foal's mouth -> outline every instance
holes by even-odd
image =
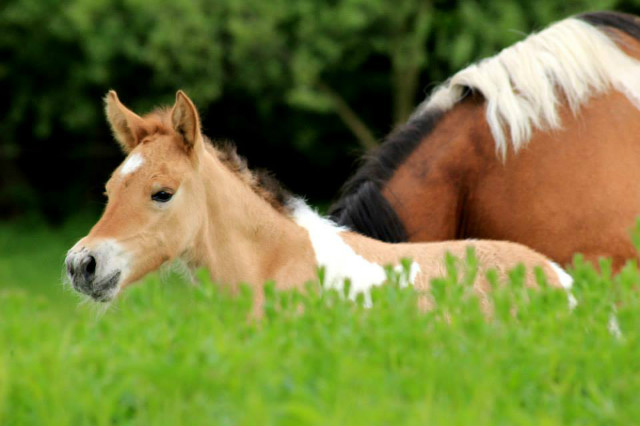
[[[107,278],[99,282],[97,282],[85,291],[81,291],[91,297],[94,301],[99,302],[108,302],[112,300],[117,293],[117,288],[121,273],[120,271],[117,271]]]

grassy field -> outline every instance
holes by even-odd
[[[545,288],[535,292],[522,289],[517,271],[510,286],[493,292],[494,316],[485,321],[477,300],[455,276],[434,284],[435,310],[425,314],[417,310],[415,292],[389,284],[375,291],[371,310],[346,301],[334,292],[320,292],[312,285],[308,294],[276,293],[268,286],[264,320],[258,323],[246,320],[251,300],[247,289],[232,297],[201,276],[204,283],[197,288],[172,275],[148,277],[104,312],[90,304],[79,304],[79,298],[61,286],[62,259],[67,248],[88,229],[89,221],[53,231],[40,226],[0,225],[0,425],[93,425],[456,425],[506,425],[637,424],[640,418],[640,298],[636,288],[640,275],[634,263],[619,275],[599,274],[579,262],[573,269],[579,306],[570,312],[564,292]],[[614,305],[621,335],[611,331],[610,320]]]

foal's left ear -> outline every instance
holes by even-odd
[[[147,131],[144,119],[139,116],[130,110],[121,103],[115,91],[110,90],[105,98],[105,109],[106,115],[114,136],[123,150],[127,154],[137,146],[147,133]]]
[[[176,94],[176,100],[171,112],[171,119],[174,130],[181,136],[187,150],[189,152],[198,147],[202,144],[202,140],[199,116],[195,106],[188,96],[183,91],[179,90]]]

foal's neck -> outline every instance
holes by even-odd
[[[272,279],[279,288],[301,287],[306,282],[317,278],[318,267],[324,268],[324,285],[341,289],[346,278],[351,282],[350,297],[385,281],[387,275],[382,265],[393,264],[398,271],[401,254],[396,247],[345,230],[317,213],[300,199],[289,199],[290,215],[278,211],[229,169],[209,158],[204,167],[203,174],[207,196],[207,219],[201,238],[202,255],[197,263],[208,267],[213,280],[234,286],[239,283],[248,283],[256,288],[255,295],[260,300],[262,284]],[[412,265],[410,276],[412,283],[419,269],[417,265]]]
[[[212,280],[233,286],[239,283],[246,283],[256,286],[262,286],[267,280],[274,280],[280,288],[286,288],[303,283],[314,276],[316,268],[313,250],[306,232],[289,217],[274,208],[228,168],[209,155],[201,165],[207,201],[207,216],[194,251],[203,255],[197,256],[196,263],[209,269]]]

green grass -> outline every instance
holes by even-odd
[[[87,228],[70,225],[56,232],[35,226],[0,225],[0,425],[303,425],[307,424],[390,425],[445,425],[484,424],[507,425],[636,424],[640,418],[640,296],[636,289],[640,275],[633,262],[617,277],[599,274],[579,261],[575,267],[577,309],[568,310],[566,293],[554,289],[526,290],[520,284],[521,272],[515,271],[512,285],[492,292],[493,319],[485,320],[477,299],[453,276],[436,283],[432,294],[438,308],[423,314],[416,308],[416,292],[389,284],[376,290],[371,310],[344,300],[336,292],[320,292],[312,286],[306,294],[275,292],[268,286],[264,320],[257,322],[247,320],[251,299],[247,288],[233,297],[207,281],[195,288],[174,275],[152,275],[126,293],[104,313],[91,304],[78,305],[78,297],[60,287],[63,253]],[[622,337],[615,337],[607,328],[614,303]]]

